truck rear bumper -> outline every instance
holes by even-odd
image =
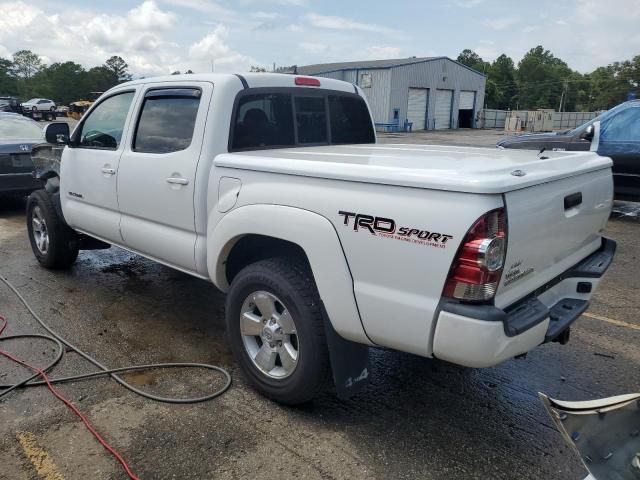
[[[588,308],[589,298],[613,260],[616,246],[614,241],[604,238],[601,248],[555,279],[538,289],[526,298],[503,310],[490,305],[465,304],[448,301],[442,306],[435,329],[433,351],[434,357],[461,365],[480,368],[492,366],[515,356],[529,351],[541,344],[558,338]]]

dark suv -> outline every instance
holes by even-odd
[[[584,124],[574,129],[552,133],[520,135],[503,139],[496,146],[505,148],[561,150],[574,151],[583,151],[591,149],[592,141],[594,137],[594,122],[600,121],[600,129],[598,145],[594,145],[595,151],[600,155],[610,157],[613,161],[614,188],[617,196],[627,196],[640,197],[640,100],[632,100],[619,105]]]

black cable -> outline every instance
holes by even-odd
[[[50,335],[30,334],[23,334],[0,337],[0,342],[13,339],[40,338],[53,342],[57,345],[58,351],[55,359],[42,369],[45,372],[49,371],[61,361],[65,351],[64,346],[78,354],[86,360],[100,369],[100,371],[83,374],[51,379],[51,384],[62,383],[108,375],[125,388],[145,398],[165,403],[180,404],[188,404],[197,403],[213,399],[221,395],[230,387],[232,380],[230,374],[221,367],[209,364],[195,363],[160,363],[130,366],[119,368],[111,369],[102,364],[97,360],[81,350],[56,332],[44,322],[15,287],[5,278],[0,276],[0,280],[14,293],[33,317]],[[216,371],[223,374],[226,378],[226,382],[222,387],[210,394],[198,397],[184,398],[165,397],[145,392],[133,386],[115,373],[119,373],[160,368],[201,368]],[[0,383],[0,399],[15,389],[45,385],[45,381],[31,381],[40,375],[37,373],[15,384],[4,385]]]

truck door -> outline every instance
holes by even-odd
[[[129,114],[136,92],[133,87],[114,93],[102,100],[82,120],[73,133],[72,145],[64,150],[61,166],[61,201],[65,219],[71,226],[112,243],[122,243],[119,230],[120,218],[116,191],[116,182],[120,159],[127,139],[125,134],[128,130]]]
[[[118,181],[118,199],[121,215],[121,230],[125,246],[171,266],[192,272],[196,270],[194,253],[196,237],[194,213],[194,183],[203,140],[206,117],[213,86],[208,82],[188,82],[183,85],[168,87],[164,84],[147,84],[141,93],[131,137],[122,156]]]
[[[617,195],[629,195],[636,196],[640,195],[640,103],[631,106],[616,113],[601,124],[600,138],[597,153],[601,155],[610,157],[613,161],[614,190]]]

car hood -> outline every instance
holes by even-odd
[[[30,153],[34,146],[40,144],[45,143],[44,139],[12,139],[10,140],[0,140],[0,154],[13,153]]]

